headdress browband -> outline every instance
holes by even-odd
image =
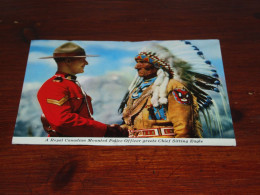
[[[165,69],[171,74],[173,74],[173,71],[170,66],[165,60],[161,59],[157,56],[156,57],[156,53],[148,52],[140,52],[135,58],[135,60],[143,60],[148,62],[152,64],[157,68],[160,68]]]

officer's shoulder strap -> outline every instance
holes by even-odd
[[[59,76],[57,76],[51,81],[56,82],[60,83],[63,82],[63,78]]]

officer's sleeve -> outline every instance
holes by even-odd
[[[192,126],[192,97],[191,95],[182,84],[178,83],[173,83],[173,84],[169,90],[168,101],[168,119],[172,122],[174,130],[175,138],[187,138],[191,136]]]
[[[100,122],[96,121],[89,117],[82,117],[76,113],[72,113],[72,106],[69,101],[70,95],[68,91],[65,87],[57,83],[54,87],[50,87],[46,89],[40,89],[38,93],[38,99],[43,111],[46,117],[50,124],[56,127],[56,131],[62,134],[67,136],[84,137],[103,137],[107,129],[107,125]]]

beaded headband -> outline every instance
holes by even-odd
[[[138,60],[143,60],[154,65],[156,68],[160,68],[165,69],[171,74],[173,74],[173,71],[170,66],[166,61],[162,59],[157,56],[156,57],[156,53],[148,52],[140,52],[135,58],[136,62]]]

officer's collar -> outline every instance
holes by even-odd
[[[58,71],[58,73],[57,71],[55,75],[58,76],[62,77],[69,80],[76,81],[77,77],[74,75],[69,74],[62,72]]]

